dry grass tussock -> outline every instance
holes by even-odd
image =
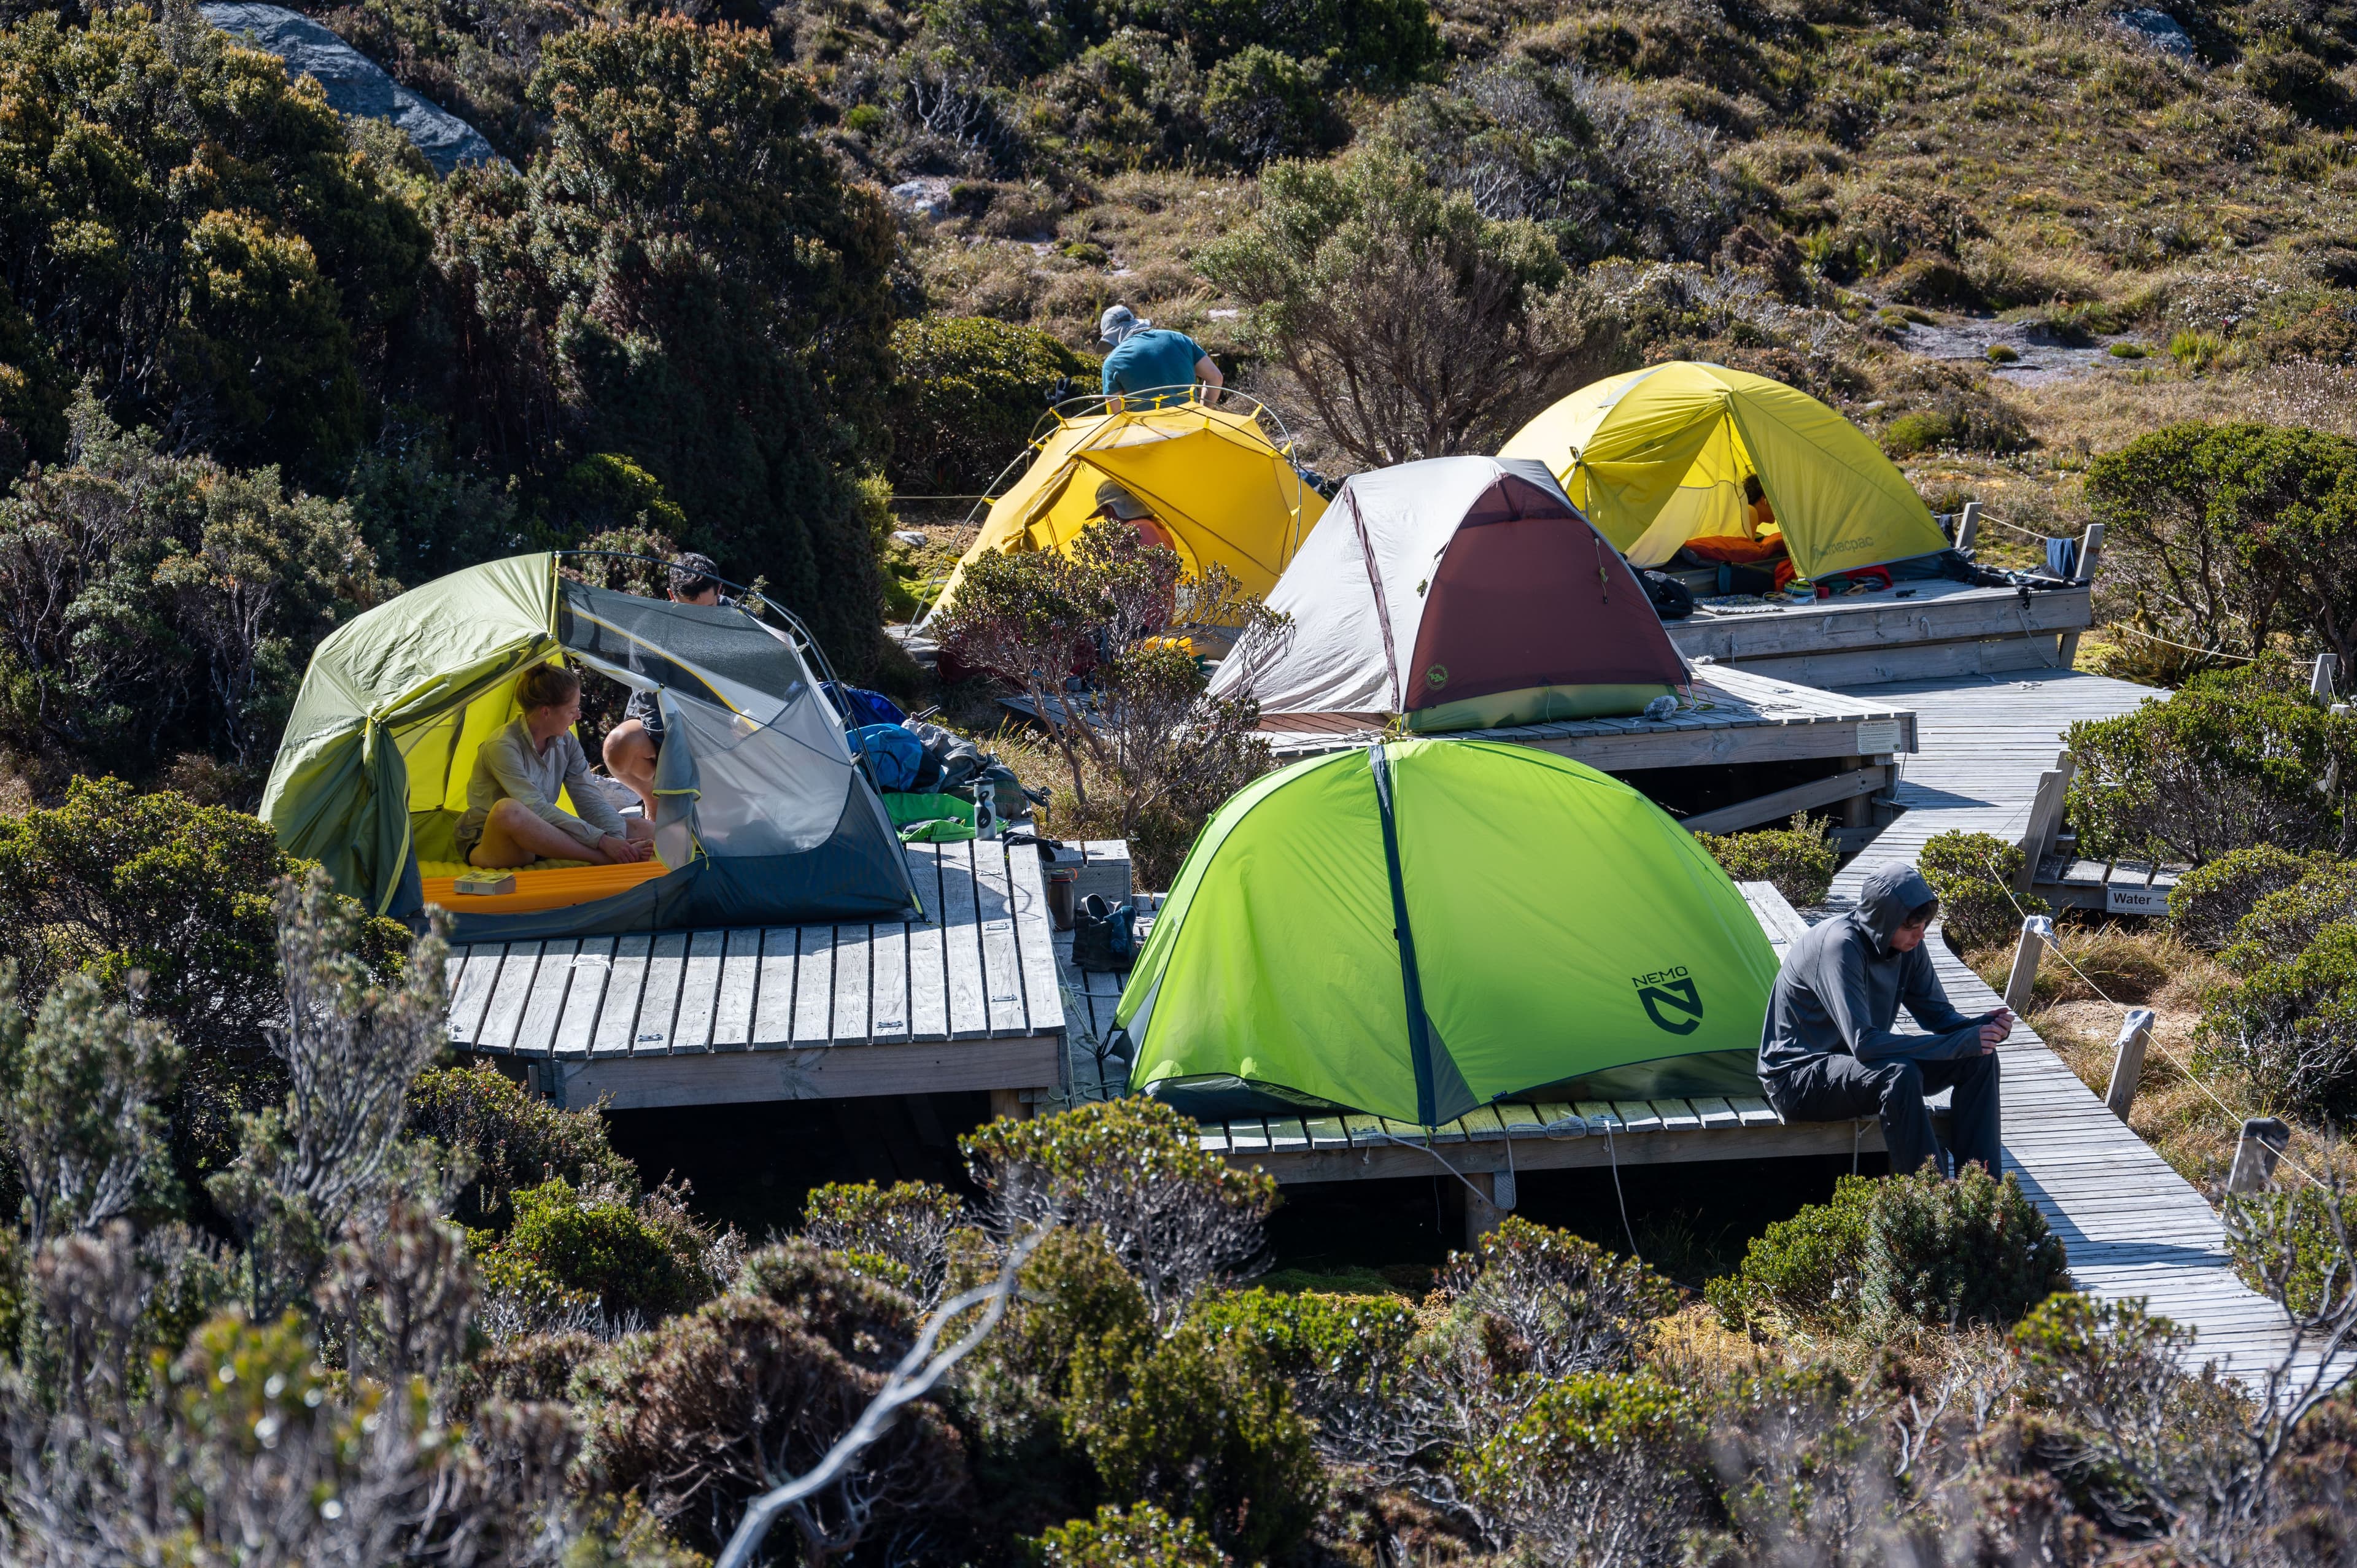
[[[2212,1196],[2230,1166],[2242,1117],[2260,1114],[2241,1075],[2223,1071],[2193,1072],[2193,1037],[2206,992],[2228,978],[2210,956],[2180,941],[2163,926],[2070,923],[2057,927],[2061,950],[2085,977],[2050,957],[2042,964],[2027,1022],[2090,1090],[2100,1096],[2107,1090],[2125,1007],[2146,1006],[2155,1011],[2154,1033],[2128,1125],[2196,1188]],[[2295,1123],[2295,1157],[2320,1177],[2327,1164],[2357,1181],[2357,1150],[2327,1137],[2325,1128]],[[1979,950],[1967,956],[1975,972],[2001,989],[2011,965],[2010,947]]]

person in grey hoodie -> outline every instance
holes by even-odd
[[[1757,1068],[1766,1096],[1786,1121],[1834,1121],[1878,1115],[1894,1172],[1913,1172],[1938,1151],[1925,1093],[1953,1088],[1950,1145],[1957,1166],[1977,1160],[1993,1175],[2001,1173],[1998,1045],[2009,1033],[2013,1016],[2004,1008],[1970,1019],[1954,1010],[1921,943],[1938,901],[1914,866],[1883,866],[1867,876],[1857,904],[1846,916],[1822,921],[1792,945],[1771,993]],[[1892,1029],[1902,1004],[1928,1035],[1899,1034]]]

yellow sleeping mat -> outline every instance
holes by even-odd
[[[597,901],[665,875],[669,869],[655,858],[620,865],[547,859],[513,872],[517,885],[512,892],[495,895],[459,895],[454,886],[457,877],[476,869],[461,862],[419,861],[424,902],[466,914],[503,914],[534,912]]]

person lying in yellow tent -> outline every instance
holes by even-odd
[[[479,747],[468,790],[468,808],[456,828],[456,841],[468,865],[486,869],[519,869],[544,858],[614,865],[646,861],[652,854],[652,825],[643,819],[626,821],[614,810],[590,774],[586,753],[572,729],[580,718],[580,677],[554,664],[541,664],[524,671],[514,693],[524,713]],[[577,816],[554,804],[559,792],[567,794],[581,814]]]

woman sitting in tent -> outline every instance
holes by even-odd
[[[456,829],[456,841],[469,865],[489,869],[520,868],[543,859],[586,860],[597,865],[643,862],[652,854],[652,826],[643,819],[627,822],[613,809],[590,774],[585,750],[572,731],[580,715],[580,677],[559,665],[541,663],[527,671],[517,682],[515,696],[524,713],[479,746],[468,789],[468,808]],[[554,804],[559,792],[566,792],[581,814],[577,817]]]

